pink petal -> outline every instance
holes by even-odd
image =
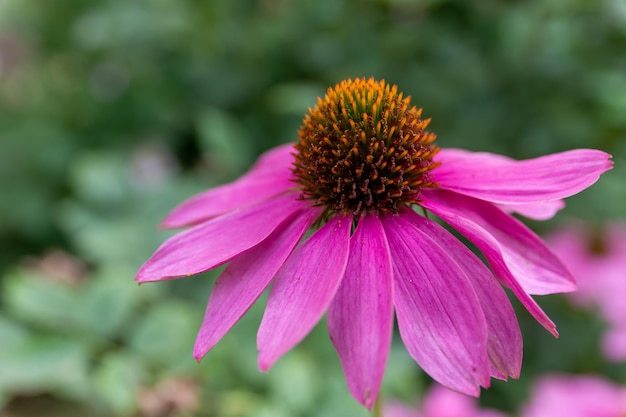
[[[423,193],[420,205],[434,213],[448,223],[475,244],[485,256],[495,275],[503,284],[511,289],[515,295],[534,318],[556,337],[558,333],[554,324],[522,287],[516,278],[508,268],[505,254],[506,248],[502,246],[498,240],[485,229],[473,221],[473,213],[470,214],[472,204],[478,201],[474,200],[467,205],[465,204],[469,198],[440,190],[435,192],[428,191]],[[489,212],[498,211],[495,206],[485,207]],[[454,205],[451,197],[461,199],[457,202],[458,206]],[[487,203],[480,203],[486,205]]]
[[[464,393],[477,396],[481,386],[489,386],[489,360],[487,354],[487,325],[478,299],[465,273],[454,260],[455,248],[442,248],[416,225],[412,216],[402,214],[383,217],[383,224],[388,240],[393,259],[394,283],[394,302],[401,337],[410,354],[426,372],[441,384]]]
[[[291,170],[293,158],[293,143],[277,147],[262,154],[251,170],[234,182],[216,187],[191,197],[173,210],[162,222],[162,226],[168,228],[177,228],[197,224],[213,217],[241,207],[248,206],[281,193],[295,186],[292,180]]]
[[[140,283],[187,276],[200,273],[220,265],[259,243],[269,236],[280,224],[298,210],[303,208],[307,203],[296,199],[293,195],[285,195],[221,216],[174,236],[163,243],[151,257],[146,261],[137,274],[136,281]]]
[[[382,415],[386,417],[422,417],[417,411],[410,408],[399,402],[391,400],[393,401],[385,402]]]
[[[596,376],[587,375],[583,376],[573,375],[547,375],[534,384],[530,400],[522,409],[520,415],[524,417],[553,417],[557,416],[578,417],[610,417],[623,415],[625,408],[625,394],[623,389],[609,381]]]
[[[425,416],[462,416],[473,417],[477,412],[477,408],[476,399],[448,389],[438,384],[433,384],[423,399],[423,409]]]
[[[576,290],[575,280],[567,268],[539,237],[518,220],[498,209],[493,204],[443,190],[429,190],[423,194],[429,201],[433,201],[446,206],[448,210],[471,221],[491,235],[499,244],[503,260],[512,274],[527,293],[540,295],[564,292],[570,292]]]
[[[463,244],[455,237],[438,224],[411,211],[407,210],[406,215],[411,217],[411,221],[423,232],[429,236],[444,250],[454,254],[453,258],[460,268],[465,272],[477,295],[487,322],[488,338],[487,348],[492,370],[492,375],[503,380],[510,376],[515,378],[519,377],[522,360],[522,338],[518,323],[513,309],[506,294],[488,268]]]
[[[222,273],[217,280],[208,302],[204,319],[195,343],[194,356],[199,361],[220,340],[247,311],[263,292],[305,233],[320,213],[319,209],[305,211],[296,216],[293,220],[284,222],[266,239],[258,245],[234,259]]]
[[[615,362],[622,362],[626,361],[626,328],[615,327],[613,328],[609,328],[605,333],[602,339],[602,349],[606,358]]]
[[[561,199],[576,194],[596,182],[601,174],[612,168],[611,156],[601,151],[589,149],[578,149],[526,160],[516,161],[497,155],[486,153],[475,153],[467,151],[444,149],[438,154],[437,160],[443,163],[433,171],[434,179],[442,188],[481,199],[501,204],[526,204]]]
[[[280,270],[274,280],[257,338],[257,345],[259,349],[259,366],[262,371],[267,370],[286,352],[303,339],[321,318],[336,292],[346,267],[349,250],[349,242],[352,218],[337,215],[326,224],[295,250]]]
[[[393,323],[392,272],[390,253],[382,225],[376,215],[364,215],[360,220],[355,232],[350,241],[350,254],[344,277],[328,311],[328,326],[331,339],[339,355],[351,394],[362,404],[371,410],[376,400],[382,380],[391,342]]]
[[[506,417],[506,415],[495,410],[481,409],[475,399],[450,390],[437,384],[433,384],[423,399],[423,411],[422,415],[425,417]]]
[[[570,222],[568,227],[551,233],[544,237],[548,245],[551,249],[566,265],[568,269],[574,273],[577,283],[577,291],[567,295],[570,299],[580,306],[591,306],[593,302],[603,297],[605,293],[604,285],[599,285],[606,281],[603,279],[596,279],[606,275],[605,271],[600,270],[596,257],[589,250],[590,237],[582,224],[574,223]],[[605,259],[608,259],[605,254]]]
[[[565,203],[564,200],[554,200],[545,202],[530,204],[508,205],[498,205],[502,210],[508,213],[517,213],[525,217],[535,220],[550,220],[559,211],[565,207]]]

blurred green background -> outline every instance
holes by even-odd
[[[171,232],[158,231],[156,225],[177,203],[197,192],[237,177],[267,148],[294,140],[303,114],[328,87],[347,77],[373,76],[397,85],[430,118],[440,146],[489,151],[524,158],[580,147],[600,148],[613,154],[617,166],[590,189],[568,200],[568,207],[550,222],[530,224],[541,233],[574,216],[595,223],[626,218],[626,16],[626,0],[455,0],[54,0],[0,0],[0,411],[0,416],[216,416],[221,417],[368,416],[350,396],[323,323],[267,375],[257,371],[255,340],[264,302],[260,302],[199,365],[191,357],[193,343],[216,272],[188,279],[139,287],[132,281],[137,268]],[[626,365],[605,363],[597,345],[604,325],[590,312],[574,311],[560,295],[538,300],[559,326],[562,338],[555,340],[520,309],[525,345],[525,360],[520,381],[494,382],[480,402],[511,412],[524,400],[533,377],[545,371],[595,372],[626,384]],[[384,383],[383,395],[415,403],[429,380],[410,359],[396,337]]]

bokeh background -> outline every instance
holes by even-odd
[[[137,286],[133,280],[137,268],[171,232],[156,229],[159,222],[178,202],[204,189],[237,178],[263,150],[295,139],[302,116],[327,87],[347,77],[373,76],[398,85],[430,118],[440,146],[495,152],[522,159],[579,147],[599,148],[613,154],[617,166],[590,189],[568,200],[568,206],[550,222],[527,222],[541,234],[574,217],[597,225],[626,218],[626,0],[421,0],[0,0],[0,416],[216,416],[220,417],[369,416],[351,397],[323,323],[268,374],[257,371],[255,338],[264,303],[262,299],[199,365],[192,359],[192,346],[217,271],[173,282]],[[535,378],[545,372],[595,373],[626,384],[626,365],[603,360],[598,341],[605,325],[593,311],[576,309],[561,295],[538,298],[558,326],[562,337],[554,339],[518,307],[525,345],[525,360],[519,381],[497,382],[481,396],[480,403],[512,413],[524,402]],[[416,403],[430,380],[409,357],[396,335],[384,383],[383,396]]]

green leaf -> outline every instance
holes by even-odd
[[[286,114],[298,116],[298,118],[302,118],[306,109],[313,105],[318,97],[323,96],[326,87],[318,84],[306,83],[284,83],[273,87],[268,91],[266,99],[269,109],[278,114]]]
[[[248,132],[242,126],[242,122],[238,120],[233,116],[226,112],[217,108],[209,108],[200,114],[197,120],[197,127],[200,138],[200,143],[203,150],[207,155],[211,157],[210,163],[214,164],[218,164],[222,171],[226,170],[227,173],[238,173],[243,171],[248,168],[250,163],[253,158],[252,151],[250,147],[251,139]]]
[[[145,378],[145,372],[140,359],[127,352],[113,352],[104,357],[94,372],[93,379],[95,390],[100,399],[111,409],[118,415],[129,415],[136,411],[137,407],[137,399],[142,382]]]
[[[87,153],[83,155],[72,164],[70,173],[72,182],[78,197],[89,203],[93,203],[103,207],[111,206],[122,201],[128,194],[130,190],[129,183],[129,169],[121,154],[97,152],[99,153]]]
[[[78,290],[44,276],[29,272],[24,269],[15,269],[4,278],[2,296],[8,311],[17,317],[35,325],[66,332],[75,327],[78,321],[76,303]]]
[[[0,351],[0,392],[18,393],[22,392],[45,391],[57,392],[65,396],[83,399],[89,395],[88,371],[88,355],[86,349],[77,341],[53,335],[44,335],[32,334],[17,343],[4,347]]]
[[[10,318],[0,313],[0,340],[2,341],[2,345],[5,349],[22,344],[28,337],[28,332],[21,325],[14,321]]]
[[[322,383],[320,379],[319,368],[313,361],[311,357],[301,353],[299,349],[290,352],[282,358],[275,366],[269,374],[270,386],[276,398],[281,400],[289,408],[300,413],[312,407]]]
[[[136,326],[132,329],[129,342],[130,348],[143,357],[155,363],[160,369],[181,370],[194,369],[198,366],[192,356],[194,341],[202,319],[202,313],[181,302],[163,301],[143,314],[142,318]]]
[[[110,338],[119,333],[123,326],[132,318],[132,314],[139,301],[143,298],[138,285],[134,282],[133,278],[135,271],[130,269],[119,268],[110,268],[91,277],[85,287],[78,302],[78,318],[84,330],[89,334],[93,334]]]

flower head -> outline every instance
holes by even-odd
[[[619,386],[610,381],[594,376],[549,375],[542,378],[534,385],[529,402],[522,410],[521,417],[552,417],[556,416],[583,417],[595,416],[600,417],[618,417],[626,415],[626,387]]]
[[[411,409],[397,402],[392,402],[385,406],[383,416],[386,417],[506,417],[505,413],[498,411],[479,407],[476,400],[445,388],[435,383],[425,394],[420,409]]]
[[[626,361],[626,353],[626,291],[626,225],[619,223],[609,224],[594,229],[590,226],[580,223],[573,223],[552,233],[546,238],[551,248],[565,263],[577,279],[578,291],[571,294],[572,301],[580,306],[596,308],[608,327],[602,342],[602,348],[606,357],[614,361]]]
[[[481,387],[489,386],[491,376],[502,379],[519,376],[522,353],[521,336],[514,312],[500,284],[507,285],[536,319],[556,336],[555,326],[529,295],[573,290],[575,284],[566,269],[538,237],[508,213],[514,211],[535,218],[548,218],[563,206],[562,199],[588,187],[611,166],[610,155],[596,150],[576,150],[519,162],[502,156],[436,147],[419,110],[385,81],[361,79],[345,81],[330,89],[305,118],[297,143],[281,146],[263,154],[249,172],[235,182],[206,191],[181,204],[163,221],[166,227],[194,226],[166,241],[140,269],[136,278],[139,283],[189,276],[229,263],[214,285],[193,354],[200,360],[273,282],[257,338],[260,369],[266,370],[307,335],[327,310],[329,334],[341,360],[351,393],[361,403],[371,408],[378,394],[391,341],[394,312],[403,342],[416,362],[439,383],[462,392],[478,396]],[[486,258],[491,269],[444,227],[412,210],[417,207],[435,214],[474,243]],[[300,243],[307,229],[317,229],[309,238]]]
[[[305,118],[299,133],[300,142],[295,145],[294,174],[304,197],[325,208],[326,217],[338,213],[350,213],[358,219],[362,212],[395,213],[404,205],[418,202],[420,188],[434,186],[430,172],[438,165],[433,159],[439,150],[434,144],[435,135],[424,131],[431,120],[421,120],[421,111],[410,105],[410,98],[403,98],[395,86],[372,80],[358,79],[344,81],[328,91],[325,99],[319,99],[318,104]]]

